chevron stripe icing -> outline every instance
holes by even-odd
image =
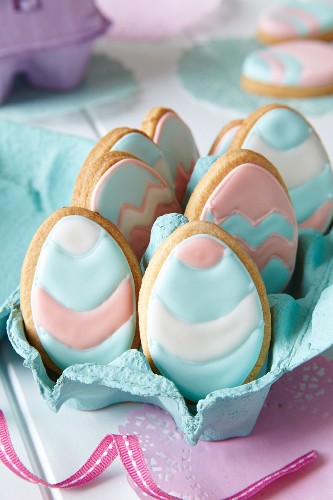
[[[176,212],[180,212],[180,208],[170,188],[162,183],[158,184],[148,183],[143,202],[141,207],[136,207],[130,204],[122,204],[117,223],[118,227],[132,245],[145,249],[149,242],[150,232],[152,226],[157,217],[166,213]],[[139,227],[139,231],[134,237],[133,232]],[[138,237],[142,234],[143,241]],[[140,250],[140,259],[142,254]]]
[[[289,241],[279,235],[273,235],[262,243],[262,244],[255,248],[247,244],[246,241],[235,236],[235,238],[243,247],[255,262],[260,271],[273,258],[279,259],[292,273],[294,266],[294,256],[296,252],[297,245],[297,241]]]
[[[148,183],[146,189],[143,202],[141,206],[137,207],[130,203],[124,203],[121,207],[117,223],[120,230],[127,234],[130,227],[136,225],[147,226],[151,223],[152,215],[156,209],[157,205],[163,202],[167,204],[170,204],[174,202],[173,193],[165,185],[161,184]]]
[[[200,218],[217,224],[235,237],[252,258],[261,271],[272,259],[280,261],[290,276],[294,269],[297,247],[297,228],[295,216],[290,200],[279,181],[268,171],[257,165],[248,163],[237,166],[223,179],[210,196],[205,205]],[[274,272],[266,273],[270,281],[265,283],[268,290],[279,292],[274,286],[274,282],[278,283],[278,276],[275,277]]]
[[[246,218],[253,226],[259,223],[268,216],[273,213],[278,213],[286,219],[289,224],[294,224],[295,220],[292,206],[282,186],[272,174],[261,167],[250,163],[245,163],[237,167],[228,174],[215,189],[205,204],[202,214],[200,218],[204,220],[208,209],[212,212],[217,224],[219,224],[232,214],[246,215]],[[242,192],[241,196],[234,195]]]
[[[295,224],[289,224],[283,216],[276,212],[272,212],[259,221],[251,221],[243,214],[235,213],[220,221],[219,224],[223,229],[229,232],[241,239],[245,239],[250,246],[256,247],[262,243],[271,236],[277,233],[288,240],[293,240],[295,236]],[[211,219],[215,222],[213,214]]]
[[[45,330],[59,341],[68,346],[75,349],[88,349],[96,346],[108,338],[131,318],[133,314],[132,285],[130,278],[126,277],[120,284],[116,290],[104,303],[92,310],[79,312],[71,310],[58,302],[42,288],[37,286],[33,290],[33,294],[32,301],[35,314],[35,320],[39,326]],[[83,335],[83,331],[94,331],[94,336],[87,335]],[[120,303],[123,307],[118,307]]]
[[[185,169],[182,163],[179,163],[177,170],[176,176],[174,181],[175,189],[175,193],[177,200],[181,203],[185,195],[187,186],[193,171],[196,161],[194,158],[191,162],[188,170]]]
[[[128,236],[128,240],[138,258],[141,258],[149,243],[151,232],[151,228],[153,224],[157,218],[168,213],[179,212],[179,206],[175,201],[172,205],[169,204],[161,203],[156,207],[155,212],[152,216],[152,222],[146,226],[136,226],[131,229]]]

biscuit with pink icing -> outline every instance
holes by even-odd
[[[327,153],[318,135],[313,127],[299,112],[285,105],[275,104],[261,107],[249,115],[244,121],[242,126],[237,132],[229,149],[249,149],[263,155],[277,168],[287,187],[296,215],[297,222],[300,228],[313,228],[324,234],[331,225],[333,217],[333,183],[332,166]]]
[[[298,39],[308,39],[333,40],[333,6],[327,2],[317,1],[290,0],[274,6],[266,11],[260,16],[257,27],[256,34],[259,41],[265,44],[277,43],[289,40]]]
[[[90,169],[85,171],[83,175],[78,175],[75,185],[72,205],[81,206],[98,213],[115,224],[130,244],[139,260],[140,260],[149,242],[151,227],[158,216],[168,213],[182,211],[175,197],[174,192],[160,175],[148,165],[140,160],[126,153],[112,151],[98,158],[90,164]]]
[[[142,277],[139,263],[125,239],[112,223],[97,214],[82,208],[70,207],[55,211],[38,229],[28,249],[21,272],[20,298],[21,307],[27,339],[41,354],[45,366],[57,374],[71,365],[89,363],[108,364],[130,348],[138,348],[139,342],[137,315],[137,299]]]
[[[199,156],[197,147],[191,131],[185,123],[172,109],[158,107],[150,110],[146,115],[142,124],[142,129],[162,150],[170,168],[175,188],[176,198],[181,205],[186,192],[187,186],[195,164]]]
[[[270,162],[260,155],[251,151],[243,150],[234,150],[217,159],[210,167],[195,188],[190,198],[185,211],[185,216],[191,221],[200,220],[213,222],[233,236],[251,257],[258,267],[266,287],[267,293],[279,293],[285,289],[293,273],[295,265],[298,239],[298,230],[294,210],[288,194],[287,188],[278,172]]]
[[[204,398],[212,391],[241,385],[257,378],[265,362],[270,344],[271,328],[269,307],[264,285],[257,268],[250,257],[231,236],[214,224],[206,222],[185,223],[181,220],[181,225],[159,246],[149,263],[142,282],[139,299],[139,315],[140,333],[143,351],[153,370],[173,381],[185,398],[194,402]]]
[[[299,98],[320,96],[333,93],[333,49],[332,44],[322,41],[310,40],[292,41],[278,44],[254,51],[247,56],[243,64],[241,82],[243,89],[251,93],[275,97],[292,98]]]

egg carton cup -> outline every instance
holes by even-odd
[[[0,3],[0,18],[2,22],[2,27],[0,33],[0,104],[4,102],[12,87],[15,76],[23,73],[31,84],[40,87],[62,90],[71,89],[79,84],[86,72],[95,39],[105,33],[110,26],[110,22],[96,9],[93,0],[57,0],[57,2],[42,2],[38,0],[31,0],[27,2],[23,0],[10,1],[6,0]]]
[[[67,367],[56,382],[49,377],[42,362],[39,352],[28,343],[25,334],[19,300],[19,290],[15,291],[7,300],[0,311],[0,317],[9,316],[7,323],[7,333],[13,348],[23,359],[24,366],[30,369],[41,396],[55,413],[65,404],[80,410],[94,410],[121,402],[140,402],[156,405],[170,413],[190,444],[195,444],[199,439],[209,441],[222,440],[233,437],[250,435],[272,384],[284,374],[333,346],[333,231],[325,237],[314,230],[302,230],[300,234],[298,255],[295,272],[287,293],[269,295],[272,318],[272,345],[268,360],[267,373],[251,383],[236,387],[212,392],[195,407],[188,406],[173,382],[152,372],[144,355],[136,350],[129,350],[107,365],[89,363]]]

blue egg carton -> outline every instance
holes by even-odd
[[[208,441],[221,440],[238,436],[245,436],[251,433],[272,384],[284,374],[333,346],[333,231],[324,236],[314,230],[301,230],[296,268],[286,294],[269,295],[272,318],[272,344],[268,360],[267,373],[251,383],[233,388],[214,391],[194,407],[188,406],[173,382],[152,372],[144,354],[135,350],[129,350],[108,365],[101,365],[89,363],[71,366],[64,371],[57,381],[52,380],[45,369],[39,353],[26,340],[20,307],[18,290],[11,294],[0,309],[0,322],[7,318],[7,334],[14,349],[23,359],[23,364],[31,371],[41,396],[53,411],[58,411],[64,403],[81,410],[97,409],[120,402],[142,402],[157,405],[170,413],[190,444],[195,444],[199,439]],[[18,280],[22,259],[30,239],[40,223],[55,209],[68,203],[76,172],[92,145],[91,141],[65,136],[24,126],[0,122],[0,138],[4,138],[0,150],[0,159],[2,170],[0,177],[0,188],[5,195],[1,203],[6,209],[6,222],[0,229],[0,236],[5,243],[0,250],[1,264],[13,270],[2,284],[1,293],[14,288]],[[22,150],[25,158],[29,157],[32,168],[26,171]],[[16,182],[8,182],[12,175]],[[5,239],[7,234],[14,235]]]

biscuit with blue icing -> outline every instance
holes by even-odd
[[[83,185],[79,179],[83,178],[88,175],[96,162],[105,154],[112,151],[116,151],[128,153],[143,161],[159,174],[173,190],[174,186],[168,163],[162,151],[143,131],[127,127],[115,128],[109,132],[98,141],[85,160],[80,170],[74,193],[76,199],[81,193],[77,192],[78,186]]]
[[[20,295],[21,307],[27,339],[41,354],[45,366],[57,374],[70,365],[88,363],[107,364],[132,347],[139,348],[139,337],[137,317],[137,300],[142,276],[139,263],[125,239],[111,222],[92,212],[81,208],[70,207],[57,210],[40,226],[29,247],[22,267]]]
[[[333,48],[331,43],[315,40],[296,40],[273,45],[253,51],[246,57],[242,68],[241,85],[244,90],[258,95],[287,98],[300,98],[321,96],[333,93]]]
[[[272,8],[266,10],[259,18],[256,34],[259,41],[265,44],[277,43],[294,39],[308,39],[333,40],[333,7],[327,2],[323,2],[319,0],[305,2],[301,0],[289,0],[277,5]]]
[[[191,131],[185,122],[172,109],[160,107],[156,107],[151,109],[146,115],[142,124],[142,129],[162,150],[169,165],[175,188],[176,197],[179,203],[182,204],[186,189],[195,164],[199,156],[198,150],[193,136]]]
[[[235,119],[224,125],[216,137],[209,151],[208,155],[220,156],[224,154],[228,151],[233,140],[236,134],[243,123],[243,119]]]
[[[112,151],[97,158],[84,175],[78,175],[74,189],[74,194],[71,201],[72,205],[80,206],[98,213],[115,224],[125,237],[133,249],[139,261],[149,243],[151,227],[158,216],[168,213],[181,211],[174,192],[166,182],[157,172],[144,162],[127,153]]]
[[[184,215],[190,220],[203,220],[215,223],[236,238],[258,266],[265,284],[267,293],[279,293],[285,289],[293,273],[296,260],[298,237],[298,230],[294,211],[285,185],[279,173],[267,159],[256,153],[246,150],[233,150],[218,158],[214,157],[207,157],[205,162],[206,172],[198,181],[189,199]],[[196,165],[194,175],[198,170]]]
[[[324,234],[331,225],[333,214],[333,178],[331,162],[325,149],[318,135],[313,127],[299,112],[285,105],[273,104],[260,108],[249,115],[237,133],[229,149],[248,149],[263,155],[277,168],[287,187],[296,215],[297,222],[300,228],[313,228]]]
[[[150,261],[143,279],[139,300],[139,313],[140,333],[143,351],[155,372],[159,373],[173,381],[185,398],[194,402],[206,397],[212,391],[248,383],[257,377],[266,359],[270,343],[271,328],[269,307],[265,287],[257,268],[250,257],[231,236],[214,224],[206,222],[185,223],[180,219],[180,225],[158,248]],[[163,216],[156,222],[163,226]]]

